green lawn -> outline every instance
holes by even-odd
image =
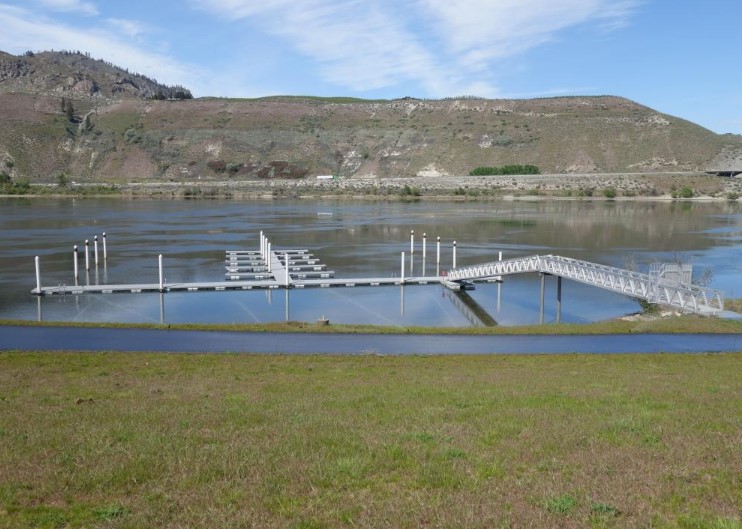
[[[210,527],[635,527],[740,528],[737,516],[742,500],[741,354],[683,355],[450,356],[439,357],[192,355],[169,354],[0,352],[0,527]]]

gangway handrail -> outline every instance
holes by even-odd
[[[449,281],[472,280],[482,280],[510,274],[536,272],[558,276],[651,302],[675,307],[687,311],[705,314],[714,314],[723,310],[724,303],[723,292],[709,288],[667,280],[638,272],[561,256],[549,255],[534,255],[456,268],[448,273]]]

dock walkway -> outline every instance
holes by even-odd
[[[118,293],[224,291],[287,288],[318,288],[367,286],[440,284],[452,289],[470,288],[472,281],[500,281],[503,276],[522,273],[541,273],[541,304],[543,316],[544,276],[552,275],[558,278],[557,298],[558,316],[561,308],[561,279],[565,278],[653,303],[667,305],[689,312],[704,314],[718,314],[724,310],[723,292],[690,284],[692,270],[672,264],[653,265],[647,274],[554,255],[520,257],[471,266],[456,267],[446,276],[405,276],[405,257],[403,252],[400,276],[383,277],[339,278],[306,249],[273,249],[261,232],[260,250],[225,250],[226,280],[183,283],[166,283],[163,278],[162,256],[159,258],[159,283],[42,286],[37,256],[37,287],[31,291],[36,295],[49,295],[95,293],[103,294]]]

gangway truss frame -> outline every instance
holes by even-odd
[[[524,273],[540,273],[553,275],[601,288],[653,303],[666,305],[686,311],[709,315],[723,311],[724,303],[723,293],[717,290],[677,281],[666,280],[662,276],[645,274],[637,272],[561,256],[549,255],[537,255],[490,262],[484,264],[460,267],[448,272],[447,279],[451,281],[471,281],[492,279],[500,276]]]

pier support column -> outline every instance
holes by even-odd
[[[556,320],[558,324],[561,320],[561,301],[562,281],[562,277],[557,275],[557,311]]]
[[[102,236],[103,254],[104,264],[107,260],[107,247],[106,236],[106,232],[103,232]]]
[[[164,295],[161,291],[159,301],[160,299],[160,324],[164,326],[165,320],[165,304]]]
[[[98,235],[94,236],[94,260],[96,268],[97,269],[99,263],[98,244]]]
[[[401,252],[401,267],[400,280],[400,284],[404,284],[405,278],[405,252]]]
[[[544,324],[544,311],[545,289],[545,278],[546,274],[540,272],[540,324]]]
[[[89,259],[89,240],[85,239],[85,270],[88,271],[90,270]]]
[[[456,253],[456,249],[457,245],[456,241],[453,241],[453,248],[452,267],[454,269],[456,269],[456,257],[457,257]]]

